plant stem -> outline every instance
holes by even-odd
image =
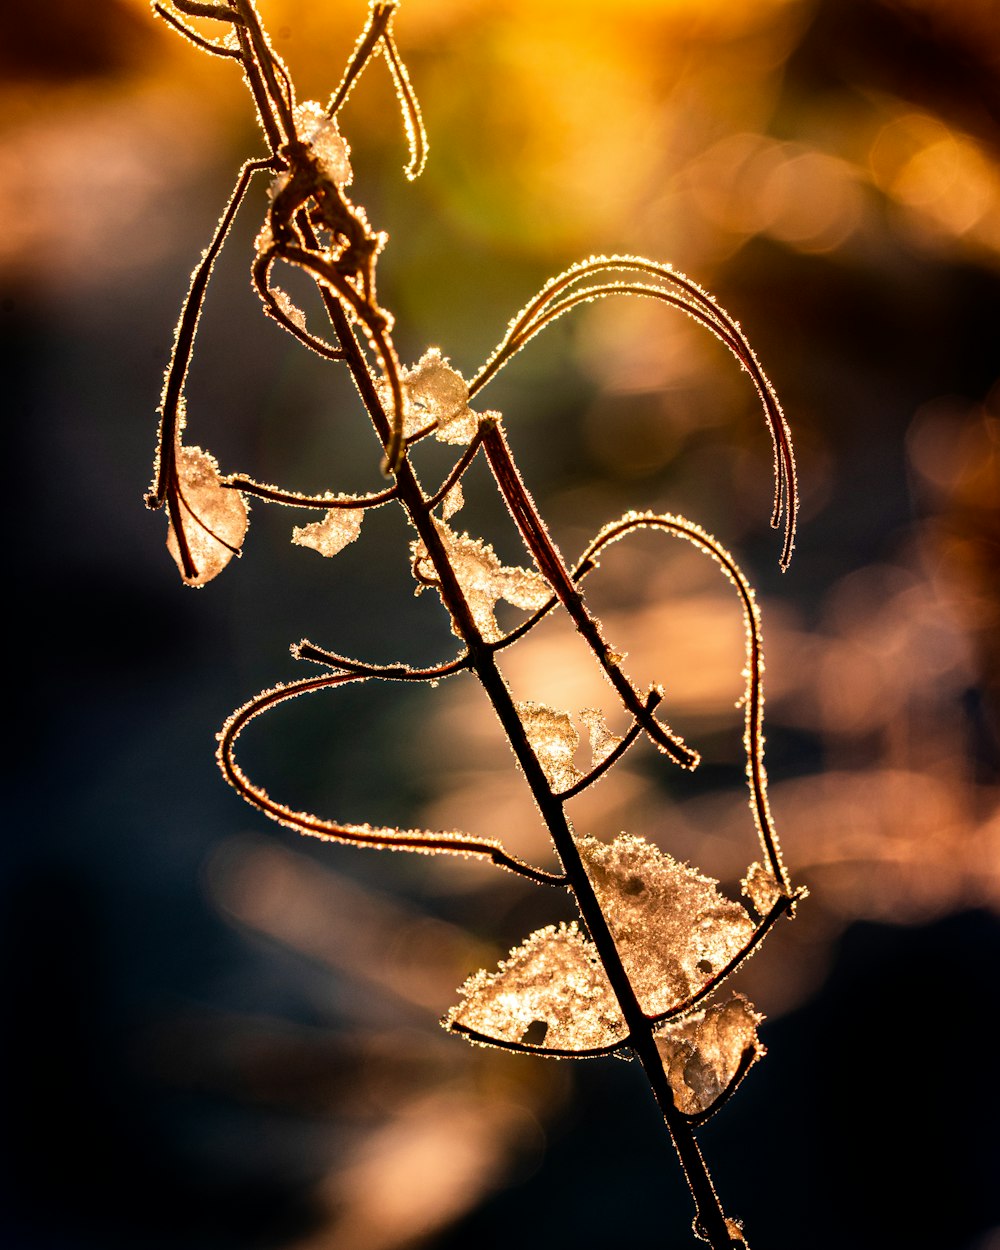
[[[733,1244],[722,1208],[690,1123],[676,1108],[650,1022],[640,1006],[583,863],[561,800],[554,794],[528,738],[512,696],[497,665],[494,652],[478,629],[430,512],[435,498],[425,495],[407,456],[403,458],[395,478],[398,497],[426,548],[438,576],[442,599],[469,651],[471,663],[523,771],[564,868],[571,889],[617,999],[629,1032],[630,1042],[644,1070],[675,1147],[695,1203],[697,1231],[716,1250],[728,1250]],[[390,436],[390,427],[346,314],[331,295],[327,307],[353,377],[378,434],[385,444]],[[566,586],[571,587],[575,603],[581,599],[560,556],[546,536],[547,552],[543,568],[561,598]],[[511,490],[519,495],[515,516],[535,513],[519,475]],[[602,639],[589,637],[574,611],[573,619],[595,653],[607,652]],[[616,690],[625,679],[618,669],[611,665]],[[593,620],[584,610],[581,617],[594,629]]]

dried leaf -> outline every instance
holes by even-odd
[[[599,708],[582,709],[579,715],[582,722],[588,726],[592,759],[592,766],[596,767],[605,761],[622,741],[622,737],[614,735],[607,726],[603,714]]]
[[[614,1045],[626,1036],[625,1024],[593,944],[581,935],[575,923],[547,927],[535,932],[490,974],[481,969],[461,987],[462,1001],[446,1016],[445,1027],[460,1026],[497,1042],[530,1044],[554,1050],[585,1051]]]
[[[400,377],[405,398],[404,435],[410,437],[436,421],[435,435],[440,441],[450,444],[468,444],[477,432],[479,418],[468,406],[469,394],[468,385],[459,372],[453,369],[437,348],[430,348],[414,367],[402,370]]]
[[[529,742],[545,774],[550,786],[555,794],[570,788],[583,776],[572,762],[579,743],[579,735],[573,726],[568,712],[559,711],[544,704],[527,701],[516,704],[516,709],[523,725]]]
[[[495,605],[501,598],[515,606],[528,610],[534,610],[544,605],[552,594],[549,584],[541,574],[531,570],[503,566],[492,547],[484,541],[457,534],[441,521],[434,521],[475,623],[486,641],[497,641],[502,635],[495,617]],[[438,586],[438,577],[424,545],[418,541],[413,545],[413,564],[415,573],[421,583],[417,593],[426,585]],[[457,623],[453,619],[452,628],[456,636],[462,637]]]
[[[640,837],[622,834],[608,845],[588,836],[578,839],[580,853],[643,1011],[655,1016],[671,1010],[697,992],[744,948],[756,928],[745,908],[719,894],[717,882],[674,860]]]
[[[552,594],[551,586],[539,572],[514,566],[501,568],[501,597],[511,605],[527,611],[534,611],[540,609],[548,601]]]
[[[771,871],[758,861],[749,866],[746,876],[741,883],[743,894],[748,898],[759,915],[765,917],[784,892],[783,888]]]
[[[449,519],[463,507],[465,502],[463,490],[460,482],[456,482],[454,486],[449,490],[442,501],[442,515],[445,520]]]
[[[340,133],[336,120],[328,116],[325,109],[317,101],[305,101],[296,106],[294,113],[295,124],[300,138],[309,145],[322,171],[331,182],[342,187],[350,184],[353,177],[350,161],[350,148]]]
[[[185,584],[201,587],[217,576],[240,550],[248,525],[248,513],[246,503],[240,491],[222,486],[218,465],[214,457],[200,448],[181,446],[177,449],[178,497],[177,512],[182,533],[196,571],[193,576],[187,576],[172,516],[168,527],[167,547],[178,566]]]
[[[310,548],[327,557],[335,556],[345,547],[358,538],[364,516],[364,510],[353,508],[332,508],[325,515],[322,520],[299,527],[294,527],[291,540],[294,544]]]
[[[742,995],[735,995],[727,1001],[667,1026],[656,1036],[656,1043],[679,1110],[689,1115],[696,1115],[709,1110],[737,1074],[746,1051],[751,1051],[754,1061],[763,1055],[764,1049],[759,1042],[756,1028],[762,1018]]]
[[[302,309],[295,305],[288,294],[281,288],[274,286],[270,289],[277,305],[289,320],[301,330],[306,331],[306,317]]]

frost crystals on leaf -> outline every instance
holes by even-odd
[[[296,106],[294,113],[295,124],[301,139],[309,145],[324,175],[333,183],[342,187],[350,184],[353,177],[350,161],[350,148],[340,134],[336,120],[327,116],[325,109],[317,101],[306,101]]]
[[[476,625],[486,641],[498,641],[502,634],[495,617],[495,605],[500,598],[523,610],[536,610],[544,605],[552,594],[547,580],[537,572],[516,567],[503,566],[492,547],[484,541],[457,534],[441,521],[434,522]],[[413,546],[413,570],[420,583],[417,593],[426,585],[439,586],[439,580],[424,544],[418,540]],[[462,637],[459,626],[453,619],[452,628],[457,637]]]
[[[608,727],[600,709],[589,708],[580,710],[580,719],[589,729],[590,746],[592,757],[592,764],[595,768],[605,761],[619,745],[623,741],[622,737],[614,735]]]
[[[461,987],[462,1001],[450,1011],[444,1022],[446,1027],[460,1026],[497,1042],[522,1043],[528,1034],[531,1043],[553,1050],[580,1051],[612,1046],[625,1038],[625,1025],[594,945],[582,936],[574,922],[537,930],[490,974],[481,969]]]
[[[579,735],[573,726],[568,712],[559,711],[544,704],[527,701],[516,704],[516,709],[531,747],[554,793],[569,789],[583,776],[572,762],[579,743]]]
[[[306,331],[306,320],[304,311],[295,305],[288,294],[280,287],[271,287],[271,293],[274,297],[276,303],[289,320],[301,330]]]
[[[654,1017],[682,1004],[742,951],[756,928],[745,908],[719,894],[717,882],[674,860],[641,838],[623,833],[608,846],[589,836],[578,839],[580,853],[643,1011]]]
[[[445,520],[449,519],[457,513],[464,505],[464,495],[461,483],[457,482],[447,493],[442,501],[442,515]]]
[[[435,422],[435,436],[444,443],[456,445],[469,443],[477,432],[479,418],[468,406],[469,394],[468,385],[459,372],[453,369],[437,348],[430,348],[412,368],[402,370],[400,377],[406,401],[404,433],[409,438]]]
[[[322,520],[299,527],[294,527],[291,540],[293,544],[313,549],[326,557],[332,557],[358,538],[364,516],[364,509],[342,508],[332,508],[325,515]]]
[[[731,999],[665,1027],[655,1039],[678,1109],[688,1115],[697,1115],[709,1110],[737,1075],[746,1053],[750,1052],[752,1062],[764,1054],[756,1029],[762,1018],[742,995],[734,995]]]
[[[781,886],[771,871],[759,862],[755,862],[749,868],[746,876],[741,883],[743,894],[748,898],[759,915],[766,916],[784,892]]]
[[[187,576],[172,515],[168,529],[167,547],[178,566],[185,584],[201,587],[217,576],[240,550],[248,525],[247,505],[240,491],[223,487],[215,457],[199,448],[182,446],[177,449],[178,499],[177,514],[182,533],[196,571],[194,576]]]

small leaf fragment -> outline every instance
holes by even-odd
[[[579,743],[579,735],[573,726],[569,712],[556,710],[544,704],[525,700],[515,705],[530,745],[554,793],[558,793],[570,788],[583,776],[572,762]]]
[[[445,1027],[459,1026],[498,1043],[536,1044],[531,1040],[542,1035],[541,1023],[545,1025],[543,1050],[586,1051],[615,1045],[626,1037],[626,1028],[612,990],[593,944],[582,936],[574,922],[535,931],[490,974],[481,969],[461,986],[462,1001],[445,1017]]]
[[[213,456],[198,447],[178,446],[176,454],[176,465],[178,481],[176,514],[195,572],[192,576],[186,572],[172,509],[167,534],[167,547],[178,566],[185,585],[202,586],[217,576],[240,550],[248,525],[248,511],[244,496],[237,490],[223,486],[217,462]]]
[[[288,294],[280,287],[272,286],[270,290],[278,307],[292,323],[301,330],[306,331],[306,317],[302,309],[295,305]]]
[[[325,515],[322,520],[299,527],[294,527],[291,541],[296,545],[311,548],[327,558],[336,555],[359,536],[364,515],[364,509],[346,508],[331,508]]]
[[[622,737],[613,734],[608,727],[600,709],[589,708],[580,710],[579,718],[588,727],[592,760],[592,766],[597,767],[607,759],[622,741]]]
[[[655,1038],[678,1109],[688,1115],[697,1115],[709,1110],[735,1078],[748,1051],[751,1064],[765,1053],[757,1035],[757,1026],[762,1018],[742,995],[737,994],[727,1001],[668,1025]]]
[[[442,501],[442,515],[445,520],[449,519],[464,506],[464,493],[460,482],[456,482],[454,486],[447,492]]]
[[[460,373],[452,367],[437,348],[429,348],[414,367],[401,370],[400,377],[405,400],[404,435],[411,437],[435,423],[435,436],[441,441],[453,445],[470,443],[478,428],[479,418],[468,406],[469,394],[468,385]],[[384,384],[379,391],[388,391]]]
[[[746,877],[741,882],[743,894],[748,898],[759,915],[766,916],[784,892],[782,887],[772,872],[761,863],[755,861],[748,869]]]
[[[486,641],[497,641],[503,635],[495,618],[495,605],[501,598],[522,609],[532,610],[542,607],[551,596],[551,589],[544,576],[532,570],[503,566],[492,547],[483,540],[457,534],[442,521],[435,520],[435,524],[476,625]],[[420,583],[417,593],[426,585],[439,586],[438,578],[423,541],[416,541],[413,546],[413,569]],[[452,629],[458,638],[462,636],[459,626],[453,617]]]
[[[315,101],[304,101],[295,107],[294,118],[299,137],[308,144],[323,173],[331,182],[341,187],[349,185],[353,177],[350,161],[350,147],[341,135],[336,120],[328,116],[322,105]]]
[[[651,1016],[660,1015],[684,1003],[744,949],[756,928],[745,908],[720,894],[717,882],[676,861],[642,838],[622,833],[609,846],[591,837],[578,838],[580,853],[641,1006]]]

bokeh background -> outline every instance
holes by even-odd
[[[703,1136],[725,1203],[766,1250],[996,1250],[1000,1245],[995,998],[1000,935],[1000,350],[1000,15],[993,0],[579,0],[406,0],[396,29],[431,132],[431,160],[420,183],[405,184],[402,130],[384,68],[373,67],[345,111],[359,200],[390,237],[379,278],[406,360],[436,343],[469,375],[544,278],[584,254],[627,250],[674,262],[740,318],[783,398],[799,452],[803,501],[797,558],[784,576],[769,526],[771,452],[748,380],[700,327],[649,303],[606,302],[553,327],[482,395],[502,412],[531,489],[567,556],[628,507],[683,511],[737,552],[761,596],[768,661],[768,767],[788,864],[812,895],[740,976],[761,1011],[769,1056]],[[215,772],[212,736],[230,710],[260,688],[301,673],[286,648],[301,637],[376,661],[444,659],[454,644],[435,596],[412,597],[404,525],[383,509],[334,563],[287,543],[298,514],[256,506],[245,556],[204,592],[183,589],[164,547],[164,519],[144,512],[160,384],[181,296],[243,159],[261,150],[238,71],[200,55],[155,21],[142,0],[51,0],[0,14],[0,326],[7,439],[8,725],[4,894],[4,1246],[35,1248],[386,1250],[688,1243],[689,1204],[640,1075],[619,1060],[570,1065],[471,1050],[436,1027],[459,982],[538,926],[568,916],[567,899],[477,865],[307,844],[245,809]],[[742,788],[739,619],[731,593],[708,561],[663,542],[621,547],[592,580],[596,605],[635,678],[666,683],[671,720],[706,756],[697,776],[678,775],[638,747],[573,815],[591,833],[638,832],[721,879],[731,893],[756,852]],[[472,828],[544,857],[537,820],[474,688],[456,680],[433,690],[373,689],[300,701],[247,740],[246,763],[283,799],[343,818]],[[189,389],[191,441],[210,447],[224,466],[305,490],[378,488],[378,449],[348,385],[258,314],[245,277],[264,197],[253,190],[210,289]],[[360,1],[262,0],[262,11],[304,97],[327,98],[365,15]],[[509,657],[517,695],[579,708],[602,696],[558,622]],[[458,519],[513,562],[524,558],[483,474]],[[420,464],[430,480],[447,462],[431,451]]]

